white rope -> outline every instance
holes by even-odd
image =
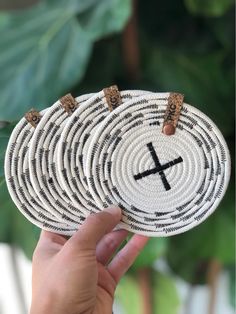
[[[61,221],[69,225],[75,229],[84,219],[84,217],[78,209],[73,205],[65,192],[62,188],[57,176],[55,162],[57,151],[57,144],[60,139],[61,133],[69,116],[63,107],[60,101],[57,101],[54,105],[49,108],[40,121],[34,132],[29,150],[29,169],[33,188],[48,212],[49,211]],[[79,104],[85,102],[91,95],[84,95],[76,99]]]
[[[184,103],[175,135],[167,136],[162,133],[162,128],[167,102],[166,93],[161,100],[160,94],[150,94],[132,100],[122,105],[110,114],[102,123],[96,131],[89,149],[85,168],[91,194],[100,208],[108,206],[113,203],[118,204],[123,210],[123,216],[121,227],[131,231],[153,236],[173,235],[190,229],[206,219],[216,208],[226,189],[229,180],[230,166],[229,154],[224,140],[220,132],[211,120],[198,110]],[[152,156],[151,149],[158,158],[160,163],[159,171]],[[156,168],[153,174],[146,172]],[[138,180],[135,176],[144,173]],[[165,168],[160,172],[161,167]]]
[[[89,146],[94,133],[97,128],[100,124],[110,113],[108,104],[103,91],[99,92],[101,93],[96,94],[87,101],[80,105],[78,109],[70,117],[67,122],[66,126],[62,132],[61,141],[59,141],[56,167],[59,175],[60,181],[67,194],[75,205],[78,208],[87,215],[92,211],[97,213],[100,209],[94,201],[89,190],[83,167]],[[149,92],[143,91],[125,91],[121,93],[121,101],[124,102],[138,96],[147,94]]]
[[[224,138],[213,122],[205,115],[195,108],[184,103],[178,122],[175,134],[169,136],[162,133],[162,129],[169,96],[169,93],[152,93],[145,91],[124,91],[120,93],[122,104],[110,112],[110,106],[103,91],[96,94],[85,95],[77,98],[78,108],[69,116],[59,101],[42,113],[42,117],[35,130],[24,118],[18,124],[10,137],[5,160],[5,171],[8,188],[12,198],[18,208],[31,222],[44,229],[68,235],[72,235],[88,214],[99,211],[111,204],[117,204],[124,210],[120,227],[136,233],[152,236],[169,236],[187,231],[203,221],[216,209],[226,190],[230,174],[230,157]]]
[[[5,159],[5,173],[7,186],[10,194],[15,204],[25,217],[34,224],[43,229],[56,232],[67,235],[71,235],[75,230],[68,225],[62,222],[55,216],[51,212],[47,210],[32,186],[32,181],[30,177],[28,156],[29,146],[33,133],[35,129],[23,117],[16,126],[11,135],[6,152]],[[40,113],[42,116],[46,111],[46,110]]]

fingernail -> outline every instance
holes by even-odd
[[[109,206],[108,208],[104,208],[104,211],[109,213],[113,215],[114,216],[119,216],[120,218],[121,214],[121,210],[118,206],[114,205]]]

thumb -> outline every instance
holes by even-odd
[[[121,208],[114,206],[110,206],[112,207],[107,208],[96,214],[92,214],[88,216],[77,232],[71,237],[68,244],[72,244],[78,248],[83,249],[95,249],[97,244],[101,239],[104,235],[111,231],[119,222],[121,218]]]

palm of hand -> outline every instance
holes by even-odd
[[[118,253],[114,255],[116,250],[127,236],[127,231],[123,230],[108,232],[115,226],[118,221],[114,220],[108,227],[103,230],[95,227],[102,223],[106,225],[111,218],[111,214],[103,213],[103,217],[97,221],[96,215],[92,216],[88,220],[74,236],[68,240],[61,236],[50,232],[43,231],[33,257],[33,298],[31,310],[31,314],[43,313],[60,314],[98,313],[107,314],[112,313],[112,308],[116,286],[122,275],[125,273],[147,241],[146,237],[135,235],[130,240]],[[90,234],[90,229],[97,234]]]

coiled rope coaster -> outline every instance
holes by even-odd
[[[161,236],[172,235],[186,231],[197,225],[204,220],[215,210],[226,190],[230,174],[230,158],[226,144],[220,132],[212,121],[204,114],[190,105],[182,104],[181,94],[149,94],[131,100],[121,105],[109,114],[97,129],[89,149],[85,168],[90,192],[100,208],[106,207],[112,204],[118,204],[123,210],[123,215],[121,227],[131,231],[151,236]]]
[[[87,154],[91,140],[96,129],[109,113],[122,103],[135,97],[142,95],[146,95],[149,92],[143,91],[125,91],[119,92],[116,87],[112,86],[111,88],[107,88],[96,94],[87,101],[80,105],[76,111],[70,116],[64,129],[58,147],[56,169],[59,175],[61,184],[75,206],[87,215],[92,212],[97,212],[101,210],[94,201],[90,192],[89,192],[87,180],[85,175],[84,166]]]
[[[183,103],[183,95],[175,93],[152,93],[144,91],[120,91],[114,86],[99,93],[81,96],[75,99],[67,95],[48,109],[40,113],[37,119],[31,119],[31,125],[24,117],[18,124],[10,137],[5,160],[5,170],[7,185],[13,200],[22,213],[33,223],[41,228],[68,235],[72,235],[88,214],[99,211],[112,204],[120,205],[123,213],[120,227],[134,232],[151,236],[166,236],[181,233],[190,229],[202,222],[216,209],[226,190],[230,175],[230,157],[224,138],[213,122],[205,115],[194,107]]]
[[[35,128],[38,124],[41,118],[47,110],[45,110],[39,113],[33,110],[28,113],[27,116],[28,121],[24,118],[21,119],[14,129],[10,137],[5,157],[5,176],[9,192],[14,202],[23,215],[34,224],[43,229],[56,232],[67,235],[73,234],[76,230],[71,228],[68,224],[63,223],[50,211],[48,211],[33,188],[29,170],[29,160],[28,155],[30,142],[32,138]]]
[[[72,112],[76,110],[78,106],[87,100],[92,94],[80,96],[76,100],[70,95],[66,95],[49,108],[41,119],[34,132],[29,150],[29,168],[31,180],[35,191],[47,210],[51,212],[61,221],[67,223],[74,228],[77,228],[78,223],[84,220],[84,216],[81,214],[80,210],[73,205],[65,192],[62,188],[59,182],[55,164],[57,152],[57,145],[64,127],[67,119]]]

